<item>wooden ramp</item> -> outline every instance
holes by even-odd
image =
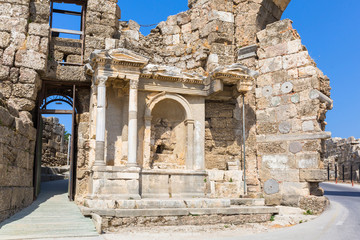
[[[48,238],[71,237],[83,237],[98,236],[94,226],[92,220],[83,216],[75,203],[68,200],[67,193],[67,180],[56,181],[43,183],[41,193],[36,201],[32,205],[11,217],[0,224],[0,239],[35,239]]]

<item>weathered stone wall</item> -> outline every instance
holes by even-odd
[[[351,173],[354,181],[360,181],[359,177],[360,163],[360,139],[355,139],[354,137],[350,137],[346,139],[338,138],[333,138],[326,141],[325,146],[324,163],[325,167],[329,167],[330,173],[330,177],[332,180],[335,179],[335,165],[337,165],[337,178],[341,181],[344,176],[345,180],[351,180]],[[351,170],[351,165],[352,167],[352,173]]]
[[[206,0],[202,1],[189,1],[190,10],[168,17],[167,21],[162,22],[147,36],[142,36],[139,32],[140,26],[132,21],[120,23],[120,40],[115,45],[133,50],[150,58],[150,62],[154,64],[161,64],[178,67],[187,71],[200,73],[206,75],[213,71],[218,65],[226,65],[237,62],[237,50],[245,46],[256,43],[256,32],[264,28],[269,23],[279,20],[289,1],[229,1]],[[211,110],[220,112],[229,110],[222,110],[221,103],[225,106],[232,105],[231,116],[225,117],[206,118],[212,120],[207,122],[207,130],[206,163],[209,168],[225,169],[227,161],[243,161],[241,146],[242,140],[242,128],[241,124],[242,104],[241,97],[232,96],[231,86],[226,86],[227,96],[220,96],[216,99],[210,99],[206,103],[206,115],[210,114],[211,106],[215,104],[217,108]],[[246,125],[246,158],[248,193],[252,196],[259,196],[260,190],[258,167],[256,152],[256,139],[255,92],[254,90],[245,97]],[[256,57],[239,61],[243,64],[253,69],[257,66]],[[225,120],[225,125],[219,120]],[[225,131],[224,135],[219,133]]]
[[[0,92],[2,92],[6,100],[12,103],[18,109],[22,111],[30,111],[34,109],[38,90],[41,82],[37,72],[43,72],[46,67],[46,62],[48,50],[49,30],[49,26],[46,20],[50,11],[46,15],[43,10],[43,4],[39,2],[27,0],[13,1],[0,1],[0,40],[0,57],[1,61],[0,68]]]
[[[43,117],[43,122],[42,145],[42,166],[52,167],[53,166],[63,166],[67,165],[68,141],[65,137],[65,128],[63,124],[59,124],[59,119],[54,117]]]
[[[33,199],[33,167],[36,133],[32,122],[34,118],[31,114],[35,107],[38,91],[41,85],[40,74],[45,72],[48,52],[49,32],[48,18],[49,14],[49,9],[44,8],[45,5],[40,1],[20,0],[16,1],[8,0],[0,1],[0,85],[1,105],[0,124],[1,128],[0,133],[0,153],[1,167],[0,180],[1,198],[0,221],[4,219],[23,208],[29,205]]]
[[[205,117],[206,121],[205,138],[205,152],[206,156],[205,167],[208,169],[212,169],[227,170],[227,162],[240,162],[240,159],[242,151],[242,139],[239,133],[240,133],[242,126],[239,119],[234,118],[235,112],[235,102],[224,102],[206,101]]]
[[[243,135],[241,122],[242,110],[246,115],[246,169],[247,191],[249,196],[258,197],[262,195],[262,189],[266,189],[265,183],[272,179],[279,184],[279,192],[275,194],[266,194],[268,204],[298,205],[300,195],[307,195],[312,191],[317,191],[317,182],[323,179],[323,172],[317,170],[324,167],[321,158],[322,139],[326,137],[324,133],[326,111],[330,106],[326,102],[330,89],[328,79],[317,69],[288,19],[277,23],[290,0],[189,0],[189,11],[168,17],[167,21],[161,22],[147,37],[140,34],[140,26],[134,22],[118,22],[120,11],[115,0],[98,1],[89,0],[87,5],[84,59],[86,63],[90,53],[97,49],[127,48],[150,58],[150,63],[175,66],[186,71],[199,73],[205,76],[209,75],[218,65],[227,65],[237,62],[241,63],[252,69],[259,69],[260,75],[254,89],[245,96],[245,109],[243,109],[241,96],[233,95],[234,86],[228,83],[224,87],[224,94],[206,100],[206,118],[207,122],[206,137],[206,168],[226,170],[226,162],[238,162],[243,168],[244,162],[241,145]],[[49,44],[49,1],[28,0],[10,1],[1,1],[0,42],[0,89],[7,101],[22,111],[33,111],[41,80],[88,84],[92,81],[85,73],[83,66],[60,65],[56,61],[79,62],[79,40],[55,38]],[[90,89],[77,89],[77,114],[76,118],[77,147],[76,151],[77,165],[77,197],[87,195],[90,171],[89,150],[95,139],[94,133],[90,133],[90,125],[94,123],[94,118],[90,117],[89,110],[96,102],[90,100]],[[238,50],[253,43],[260,47],[249,59],[238,59]],[[224,184],[226,172],[221,178],[214,177],[212,181]]]
[[[76,154],[75,156],[76,160],[77,167],[76,178],[76,198],[81,197],[88,193],[88,184],[90,184],[89,176],[90,174],[89,154],[90,144],[90,116],[89,112],[90,98],[90,90],[87,88],[79,88],[77,91],[77,104],[76,127],[76,139],[77,141],[75,150]]]
[[[152,113],[151,140],[151,158],[150,167],[156,169],[185,169],[186,140],[186,128],[184,123],[185,115],[181,105],[174,101],[166,100],[157,104]]]
[[[259,48],[257,52],[259,58],[258,65],[260,75],[257,79],[256,88],[257,143],[260,177],[262,185],[265,189],[265,198],[268,204],[298,205],[300,198],[316,191],[317,182],[325,180],[326,176],[322,156],[322,139],[329,137],[323,133],[325,125],[325,113],[330,106],[318,99],[319,94],[312,94],[320,92],[328,97],[330,94],[329,79],[318,69],[305,48],[301,43],[300,37],[292,26],[290,20],[286,19],[269,25],[264,30],[257,33]]]
[[[166,21],[160,23],[148,36],[144,36],[139,32],[140,26],[134,21],[120,22],[119,31],[120,39],[106,39],[105,48],[123,47],[134,51],[150,58],[150,63],[172,66],[192,72],[208,75],[219,65],[225,65],[239,62],[253,69],[258,69],[261,75],[254,90],[247,94],[245,98],[246,128],[246,169],[247,191],[249,196],[261,196],[264,183],[279,172],[263,163],[263,155],[267,155],[276,162],[281,161],[283,155],[286,169],[295,170],[290,173],[277,176],[281,180],[280,193],[269,198],[268,204],[276,204],[299,205],[299,195],[309,195],[311,189],[316,192],[317,182],[324,177],[323,172],[317,170],[324,167],[321,160],[321,139],[328,137],[323,131],[325,126],[325,114],[330,105],[324,102],[324,98],[320,98],[318,93],[329,96],[329,81],[316,67],[289,21],[281,21],[258,33],[269,24],[279,20],[289,1],[229,1],[203,0],[205,1],[189,1],[190,10],[169,17]],[[233,96],[231,84],[224,86],[225,94],[206,100],[206,167],[212,169],[216,168],[226,170],[226,162],[237,162],[243,167],[244,161],[242,154],[242,96]],[[238,58],[238,49],[251,44],[256,44],[259,48],[249,59]],[[283,135],[288,134],[309,134],[313,136],[304,140],[298,137],[293,142],[289,140],[267,141],[267,136],[277,136],[281,139]],[[290,144],[292,148],[301,148],[300,153],[289,152]],[[271,87],[271,95],[261,96],[264,87],[266,93]],[[220,116],[225,111],[229,112],[228,116]]]
[[[36,130],[34,129],[29,115],[24,112],[19,112],[11,106],[7,104],[0,92],[0,222],[12,215],[23,208],[31,204],[33,200],[33,166],[35,146]]]

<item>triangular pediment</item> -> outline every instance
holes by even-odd
[[[148,63],[149,59],[134,52],[127,49],[121,48],[117,49],[113,49],[108,51],[109,56],[113,59],[119,61],[123,61],[134,62],[143,63],[144,65]]]
[[[112,64],[116,65],[118,64],[122,65],[126,65],[143,68],[141,67],[143,67],[148,63],[149,59],[134,52],[130,50],[122,48],[117,48],[119,49],[103,50],[95,50],[90,56],[90,61],[91,65],[93,65],[97,62],[105,62],[108,64]]]

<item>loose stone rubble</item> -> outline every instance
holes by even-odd
[[[346,139],[338,138],[334,138],[326,140],[325,145],[326,149],[324,163],[325,167],[328,167],[330,180],[335,180],[335,172],[337,169],[337,176],[338,180],[350,181],[352,176],[352,180],[356,181],[360,181],[359,175],[360,167],[360,139],[355,139],[354,137],[350,137]]]
[[[111,219],[124,209],[113,210],[107,203],[112,201],[116,205],[122,200],[171,199],[215,199],[264,198],[267,205],[307,206],[307,201],[315,202],[313,195],[322,195],[318,183],[327,178],[323,158],[323,141],[332,135],[325,130],[325,113],[332,108],[329,80],[316,66],[289,19],[279,21],[290,0],[189,0],[189,10],[169,17],[144,37],[139,31],[140,25],[133,21],[119,21],[121,14],[116,0],[98,0],[78,1],[86,4],[83,40],[61,38],[56,30],[49,28],[50,1],[34,0],[0,1],[0,60],[0,90],[7,105],[13,106],[32,124],[39,129],[38,113],[46,104],[46,98],[57,94],[60,86],[69,88],[61,94],[72,99],[72,88],[75,88],[76,158],[74,162],[76,175],[71,180],[75,187],[75,202],[86,207],[82,210],[96,219],[115,221]],[[27,165],[33,166],[35,146],[33,141]],[[20,182],[33,176],[29,170],[30,177],[19,179],[15,173],[10,178]],[[276,210],[269,208],[264,219],[268,219]],[[221,211],[228,212],[231,206],[223,206]],[[13,210],[21,208],[22,204],[14,204]],[[156,212],[160,207],[151,207],[151,211]],[[38,184],[27,181],[30,187]],[[241,120],[245,114],[245,127]],[[36,140],[33,132],[31,141]]]

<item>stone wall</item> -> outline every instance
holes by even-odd
[[[330,179],[333,180],[335,179],[335,164],[337,167],[337,177],[340,181],[344,178],[346,180],[351,180],[351,174],[352,174],[353,180],[360,181],[359,175],[360,165],[360,139],[355,139],[354,137],[350,137],[346,139],[338,138],[333,138],[326,141],[325,147],[324,162],[325,167],[329,167],[330,173]],[[352,167],[352,173],[351,171],[351,165]]]
[[[161,102],[154,108],[152,116],[151,137],[151,158],[150,167],[154,169],[185,169],[186,140],[186,134],[185,136],[186,128],[184,123],[185,117],[185,113],[183,113],[181,105],[174,101],[166,100]]]
[[[67,165],[68,141],[65,137],[65,128],[63,124],[59,124],[59,119],[54,117],[43,117],[42,150],[42,166],[52,167],[55,166],[63,166]]]
[[[1,104],[0,125],[1,126],[0,135],[1,184],[0,185],[1,197],[0,221],[8,217],[31,203],[33,199],[33,167],[36,132],[33,126],[33,118],[32,114],[36,104],[37,96],[41,86],[40,74],[44,73],[46,69],[48,51],[49,35],[49,26],[48,22],[49,12],[49,7],[46,9],[45,5],[40,1],[21,0],[17,1],[9,0],[2,0],[0,4],[0,85]]]
[[[18,1],[9,1],[0,1],[0,57],[1,61],[0,68],[0,90],[7,101],[12,102],[15,107],[22,111],[30,111],[34,109],[37,95],[41,82],[38,73],[43,72],[46,68],[46,63],[48,51],[49,31],[48,19],[49,11],[46,12],[43,8],[43,4],[39,1],[22,0]]]
[[[291,21],[287,19],[267,25],[266,29],[257,33],[259,48],[257,52],[259,58],[258,65],[260,75],[257,79],[256,88],[257,143],[259,164],[260,178],[265,191],[265,199],[268,204],[298,205],[301,196],[307,196],[317,190],[317,183],[326,179],[322,155],[323,151],[322,144],[324,138],[328,138],[329,134],[324,133],[325,124],[324,120],[327,109],[331,109],[332,102],[328,98],[330,94],[329,80],[316,66],[306,49],[301,43],[298,33],[292,28]]]
[[[120,47],[132,50],[149,58],[150,63],[177,67],[186,71],[209,75],[218,65],[226,65],[238,62],[250,68],[259,70],[260,76],[255,88],[245,97],[246,128],[246,167],[247,191],[249,196],[257,197],[261,196],[266,182],[270,177],[279,173],[275,180],[281,185],[278,193],[268,198],[268,204],[277,204],[298,205],[300,195],[309,195],[311,189],[316,192],[317,182],[324,178],[324,172],[317,170],[324,167],[321,158],[322,139],[330,136],[324,132],[325,114],[331,104],[327,103],[330,93],[329,80],[316,67],[301,42],[300,38],[288,20],[278,22],[289,1],[254,1],[250,0],[234,1],[203,0],[201,1],[189,1],[189,10],[170,17],[165,21],[160,23],[148,36],[144,36],[139,32],[140,26],[133,21],[119,23],[119,33],[105,39],[105,44],[98,47],[108,49]],[[214,97],[206,101],[206,168],[226,170],[226,162],[237,162],[243,168],[244,162],[242,155],[242,98],[232,94],[232,84],[224,86],[224,95]],[[273,168],[263,161],[264,154],[272,161],[286,161],[285,168],[292,170],[290,174],[281,174],[278,167]],[[238,58],[238,52],[252,44],[257,45],[251,54],[252,57]],[[281,140],[286,133],[291,135],[290,140]],[[271,94],[263,97],[261,92],[267,92],[271,87]],[[289,151],[290,145],[292,149],[300,149],[301,153]],[[275,135],[279,140],[267,141]],[[220,116],[228,110],[228,115]]]
[[[242,126],[240,119],[234,118],[236,105],[234,102],[226,102],[206,101],[205,118],[206,122],[205,137],[205,152],[206,156],[205,167],[208,169],[212,169],[227,170],[227,162],[240,162],[242,150],[242,138],[239,136]]]
[[[120,12],[116,0],[89,0],[87,4],[84,58],[86,64],[89,54],[97,49],[127,48],[150,58],[150,63],[173,66],[189,72],[196,72],[208,77],[218,65],[229,65],[237,62],[259,71],[260,75],[253,90],[245,96],[245,109],[242,109],[242,97],[233,94],[234,84],[225,83],[223,94],[206,99],[206,168],[211,169],[220,169],[222,177],[213,176],[212,181],[219,186],[229,185],[226,176],[227,163],[235,163],[243,168],[244,162],[241,145],[243,140],[241,115],[244,110],[246,117],[246,175],[248,196],[261,197],[263,189],[268,190],[268,184],[280,190],[273,194],[266,194],[267,204],[297,205],[301,194],[305,196],[317,191],[317,182],[324,180],[322,154],[322,139],[330,136],[324,132],[325,124],[325,113],[331,106],[329,80],[317,69],[289,20],[278,21],[290,0],[189,0],[189,10],[170,17],[165,21],[160,23],[148,36],[143,36],[139,31],[140,27],[135,21],[119,22]],[[95,136],[89,129],[94,122],[89,113],[89,108],[97,102],[90,102],[90,88],[91,78],[85,72],[83,66],[66,65],[57,63],[63,61],[74,63],[79,61],[80,49],[79,41],[55,37],[49,43],[49,21],[50,5],[49,1],[33,0],[22,0],[16,1],[0,1],[1,12],[0,21],[0,89],[9,105],[14,106],[20,111],[20,115],[27,116],[33,110],[42,79],[85,86],[76,90],[77,106],[76,126],[77,140],[77,170],[76,197],[86,196],[88,190],[91,167],[89,160],[89,150]],[[245,58],[238,56],[244,47],[255,44],[254,50]],[[236,193],[244,190],[239,188]]]
[[[30,117],[26,112],[19,112],[13,107],[7,104],[0,92],[0,222],[12,215],[23,208],[31,204],[33,200],[33,166],[35,146],[36,131],[33,127]]]

